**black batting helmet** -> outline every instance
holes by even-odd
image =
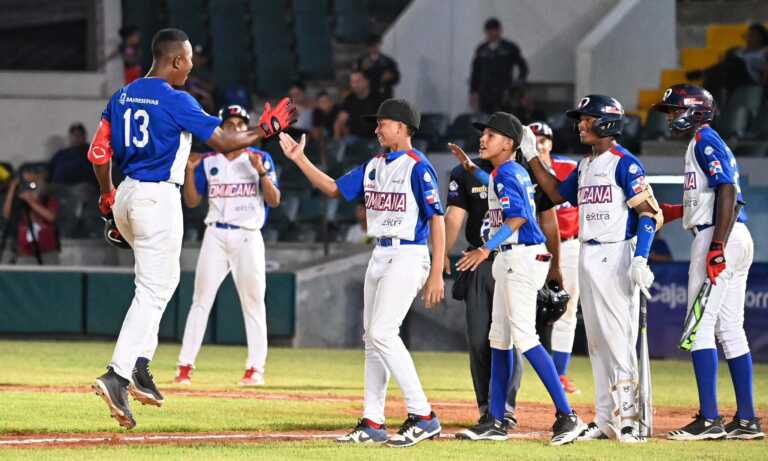
[[[111,217],[103,217],[105,222],[104,231],[104,237],[107,243],[118,248],[123,249],[130,249],[131,247],[122,235],[115,224],[114,217],[110,216]]]
[[[220,109],[218,115],[223,121],[231,117],[239,117],[244,120],[246,124],[250,122],[250,116],[247,110],[243,107],[239,105],[230,105]]]
[[[535,136],[543,136],[549,138],[550,140],[553,139],[553,131],[550,126],[546,123],[542,121],[536,121],[529,124],[528,126],[532,131]]]
[[[556,281],[550,280],[538,291],[537,300],[537,324],[542,325],[542,324],[551,325],[556,321],[565,313],[570,296]]]
[[[582,98],[575,109],[566,112],[567,116],[578,121],[582,115],[588,115],[596,118],[592,125],[592,131],[599,137],[603,137],[616,136],[621,134],[624,124],[624,110],[621,104],[614,98],[608,96],[591,94]]]
[[[681,110],[685,110],[677,116],[670,120],[669,125],[671,130],[678,132],[685,132],[698,127],[713,120],[716,111],[714,101],[712,95],[705,89],[696,85],[688,84],[676,84],[666,90],[661,101],[652,106],[651,110],[667,113]]]

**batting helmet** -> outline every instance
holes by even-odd
[[[239,105],[230,105],[219,110],[218,116],[222,121],[232,117],[239,117],[244,120],[246,124],[250,122],[250,116],[247,110],[243,107]]]
[[[684,111],[669,121],[669,125],[671,130],[679,132],[685,132],[698,127],[713,120],[715,113],[715,105],[712,95],[705,89],[695,85],[689,84],[676,84],[667,89],[664,94],[661,102],[654,104],[650,109],[665,113],[674,112],[680,110]]]
[[[553,137],[553,131],[550,126],[546,123],[542,121],[537,121],[529,124],[528,126],[532,131],[534,135],[539,136],[543,136],[548,138],[551,140]]]
[[[131,247],[125,239],[121,234],[116,225],[113,217],[103,217],[105,222],[104,231],[104,237],[107,243],[118,248],[123,249],[130,249]]]
[[[544,324],[551,325],[556,321],[565,313],[570,296],[556,281],[550,280],[538,291],[537,300],[537,324]]]
[[[597,118],[593,121],[592,130],[598,137],[603,137],[616,136],[621,134],[624,124],[624,110],[621,104],[615,99],[609,96],[592,94],[582,98],[575,109],[566,112],[567,116],[578,121],[582,115],[586,115]]]

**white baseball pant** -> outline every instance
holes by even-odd
[[[551,350],[560,352],[571,353],[572,351],[577,323],[577,313],[579,297],[579,256],[581,244],[577,238],[562,242],[560,248],[560,266],[563,279],[563,288],[571,295],[566,311],[561,318],[554,323],[551,336]]]

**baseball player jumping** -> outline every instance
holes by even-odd
[[[579,216],[577,207],[568,202],[557,205],[556,212],[560,236],[560,253],[559,261],[562,278],[562,286],[570,296],[565,313],[553,324],[550,341],[551,354],[563,386],[566,392],[577,394],[581,392],[575,385],[567,376],[567,370],[571,357],[577,323],[577,316],[579,289],[578,264],[580,245],[578,239],[578,226]],[[566,157],[553,155],[551,151],[553,146],[553,133],[551,127],[544,122],[538,121],[527,125],[536,137],[537,149],[540,161],[554,173],[558,180],[563,181],[576,169],[576,162]]]
[[[492,268],[495,285],[489,341],[491,346],[491,383],[489,417],[487,422],[461,432],[459,437],[474,440],[481,439],[506,439],[504,417],[509,381],[513,365],[512,346],[517,347],[528,360],[547,389],[556,407],[556,420],[553,426],[552,446],[573,442],[587,428],[570,406],[551,358],[539,341],[536,331],[536,306],[538,290],[544,285],[550,266],[552,255],[548,253],[544,244],[545,239],[536,219],[533,184],[526,170],[512,158],[520,143],[523,127],[515,116],[500,111],[492,115],[486,124],[474,123],[475,127],[482,131],[479,154],[481,158],[491,161],[495,168],[490,175],[478,168],[458,146],[451,145],[451,150],[465,169],[473,173],[479,181],[488,184],[488,201],[491,238],[481,247],[465,253],[457,264],[457,269],[474,271],[494,251],[498,252]]]
[[[245,386],[264,385],[264,369],[267,353],[267,332],[265,299],[266,284],[264,243],[260,231],[266,221],[268,209],[279,206],[280,196],[273,161],[267,152],[250,148],[224,154],[216,153],[191,157],[187,163],[183,197],[188,207],[199,206],[202,196],[207,196],[209,208],[205,221],[207,226],[201,247],[195,274],[195,287],[192,304],[187,319],[179,360],[178,370],[174,382],[178,384],[191,384],[191,371],[202,343],[211,309],[218,289],[227,274],[231,271],[240,299],[243,312],[248,349],[245,374],[238,384]],[[244,107],[233,105],[220,110],[221,128],[227,132],[242,132],[247,130],[250,117]]]
[[[579,238],[581,242],[579,261],[579,281],[581,301],[596,390],[596,417],[579,439],[610,438],[629,443],[645,441],[639,436],[638,375],[636,347],[639,329],[639,290],[649,297],[648,291],[653,281],[653,274],[648,267],[647,260],[657,227],[663,224],[663,218],[650,186],[646,183],[644,168],[638,159],[614,140],[623,128],[624,112],[620,103],[613,98],[601,95],[589,95],[581,99],[576,109],[567,112],[567,116],[576,120],[581,142],[592,146],[592,153],[580,161],[576,169],[562,182],[545,168],[538,156],[535,137],[530,129],[525,130],[521,148],[540,185],[555,203],[571,202],[579,207]]]
[[[377,155],[335,181],[319,169],[304,155],[305,135],[298,143],[284,132],[279,137],[284,154],[297,165],[315,187],[327,196],[352,201],[363,195],[365,203],[368,235],[376,238],[376,244],[365,275],[364,292],[365,397],[363,417],[351,432],[337,440],[343,443],[386,443],[393,447],[406,447],[440,435],[441,426],[424,393],[412,359],[399,335],[399,328],[419,290],[423,289],[423,299],[428,309],[444,297],[444,283],[442,278],[445,237],[443,210],[439,199],[436,173],[425,155],[412,147],[411,136],[419,128],[420,114],[405,100],[388,99],[379,106],[378,113],[367,117],[377,122],[375,133],[381,146],[389,151]],[[384,410],[387,386],[390,374],[394,376],[404,395],[409,415],[396,434],[387,439]],[[432,246],[431,264],[427,243],[429,239]]]
[[[148,367],[157,346],[159,325],[164,309],[175,291],[180,275],[179,261],[182,241],[183,227],[180,193],[193,134],[220,152],[227,152],[247,147],[288,127],[295,117],[295,110],[286,98],[274,109],[267,105],[257,128],[241,132],[227,132],[218,127],[222,120],[206,113],[191,95],[173,88],[183,85],[192,67],[192,47],[185,32],[177,29],[162,29],[152,39],[153,64],[147,76],[134,81],[113,94],[103,113],[88,153],[100,187],[99,210],[106,217],[114,217],[119,232],[133,249],[135,261],[135,294],[122,326],[107,372],[96,380],[92,387],[108,406],[111,414],[121,426],[131,430],[136,424],[130,409],[128,392],[143,404],[162,405],[163,398],[154,383]],[[115,189],[111,177],[111,168],[114,163],[127,178]]]
[[[700,410],[694,421],[680,429],[667,433],[671,440],[742,439],[760,439],[764,437],[760,422],[755,413],[752,388],[753,382],[752,358],[743,326],[747,278],[754,254],[752,237],[746,225],[747,217],[743,207],[744,201],[739,182],[739,168],[731,151],[716,131],[709,126],[715,115],[713,99],[709,92],[695,85],[679,84],[666,89],[662,100],[652,108],[666,113],[672,134],[690,138],[685,157],[683,204],[664,208],[670,220],[682,217],[684,228],[692,231],[695,236],[691,248],[688,289],[688,307],[690,311],[703,284],[707,281],[712,285],[692,345],[692,360],[698,387]],[[732,421],[724,425],[717,403],[717,375],[718,361],[716,340],[720,343],[728,363],[737,402],[737,411]]]

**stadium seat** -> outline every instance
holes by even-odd
[[[163,6],[163,2],[152,0],[133,0],[131,1],[119,2],[122,6],[122,23],[125,25],[131,24],[137,26],[142,37],[140,45],[141,51],[141,64],[144,69],[149,69],[152,63],[151,40],[154,34],[167,25],[160,20],[164,15]]]
[[[224,88],[248,82],[251,61],[249,52],[250,46],[249,32],[246,22],[248,16],[246,0],[210,0],[209,5],[210,22],[209,24],[212,41],[211,48],[212,63],[217,85]]]
[[[646,139],[656,139],[668,137],[670,135],[669,126],[667,119],[666,114],[656,111],[649,111],[647,116],[646,125],[643,131],[643,137]]]
[[[254,46],[255,62],[256,86],[261,94],[274,97],[284,95],[295,76],[295,69],[294,54],[291,48],[293,33],[288,23],[286,15],[285,4],[284,0],[251,0],[252,21],[251,28]]]
[[[335,35],[340,41],[357,43],[365,41],[370,33],[368,13],[368,2],[365,0],[334,0],[335,18]]]
[[[357,202],[349,202],[345,200],[340,199],[338,202],[337,209],[335,215],[335,222],[346,223],[351,223],[356,222],[356,214]]]
[[[764,157],[768,155],[768,143],[745,143],[741,144],[738,144],[733,150],[734,155],[738,157]]]
[[[724,112],[740,107],[744,107],[747,111],[748,117],[751,119],[756,117],[760,109],[763,96],[763,87],[755,85],[753,86],[743,86],[736,88],[728,98]]]
[[[768,139],[768,107],[764,106],[752,124],[750,130],[753,135],[758,138],[763,139]]]
[[[749,111],[747,107],[741,106],[737,107],[729,106],[717,120],[716,118],[716,127],[719,133],[723,138],[742,137],[747,131],[749,120]]]
[[[445,136],[448,123],[448,119],[446,115],[441,113],[426,113],[421,116],[420,127],[415,137],[419,139],[423,139],[427,141],[431,149],[433,149],[439,144],[441,139]]]
[[[621,144],[631,152],[635,154],[640,153],[641,146],[642,126],[640,117],[636,115],[626,115],[625,120],[625,124],[620,139]]]
[[[293,5],[295,13],[294,28],[297,40],[296,47],[299,71],[305,78],[321,79],[334,77],[334,68],[330,27],[328,21],[328,3],[324,0],[295,0]]]
[[[412,139],[412,145],[414,149],[426,154],[428,151],[429,147],[429,143],[424,139],[418,138],[414,138],[416,139]]]

